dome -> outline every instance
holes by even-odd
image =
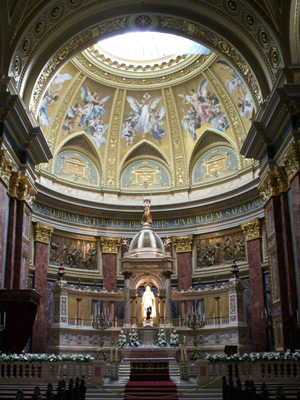
[[[165,255],[165,251],[163,243],[161,239],[152,229],[150,223],[144,223],[142,228],[140,232],[132,239],[128,253],[129,256],[134,257],[160,257]]]
[[[141,52],[136,54],[141,33],[130,33],[135,37],[119,35],[88,47],[68,61],[38,92],[38,100],[32,106],[53,154],[53,160],[37,167],[39,183],[48,190],[75,198],[81,201],[87,199],[97,204],[102,203],[115,204],[121,201],[125,207],[137,206],[143,193],[152,193],[153,205],[188,203],[211,197],[212,188],[215,195],[222,195],[229,190],[237,189],[253,180],[253,162],[243,157],[240,152],[258,101],[245,75],[221,56],[199,43],[180,36],[148,31],[152,41],[147,44],[143,38]],[[128,56],[121,44],[122,37],[129,45]],[[125,51],[119,54],[114,42]]]

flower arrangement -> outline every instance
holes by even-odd
[[[235,354],[228,356],[224,354],[217,354],[213,355],[207,354],[205,358],[211,362],[242,362],[249,361],[247,362],[268,361],[282,361],[286,360],[295,361],[300,361],[300,353],[298,352],[292,353],[288,352],[284,353],[272,352],[267,352],[265,353],[245,353],[242,355]]]
[[[126,335],[125,335],[123,330],[122,329],[119,335],[117,345],[119,348],[123,348],[128,346]]]
[[[94,357],[87,355],[78,354],[70,355],[66,355],[44,354],[35,354],[31,353],[25,354],[8,354],[2,353],[0,356],[0,362],[57,362],[61,361],[84,362],[88,362],[93,361]]]
[[[168,346],[168,344],[167,340],[166,335],[163,328],[162,328],[158,334],[158,337],[157,346],[162,346],[160,347]]]
[[[175,328],[172,333],[170,335],[170,340],[169,345],[175,347],[179,347],[179,336],[176,331]]]
[[[134,329],[133,329],[131,333],[129,333],[129,346],[134,347],[136,347],[140,346],[140,342],[139,341],[137,331],[136,333]]]

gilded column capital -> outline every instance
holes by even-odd
[[[276,171],[268,171],[264,176],[258,186],[258,188],[260,192],[262,198],[265,203],[273,196],[278,196],[280,193],[278,182],[275,172]]]
[[[291,181],[298,172],[300,172],[300,144],[298,143],[292,143],[284,157],[280,160],[282,164],[285,169],[289,183],[291,183]]]
[[[21,176],[19,180],[19,183],[17,191],[17,196],[19,200],[23,200],[31,207],[35,197],[37,190],[32,182],[29,178],[28,176]]]
[[[6,149],[0,149],[0,177],[6,185],[8,188],[11,177],[11,176],[16,165],[12,160],[9,155]]]
[[[118,249],[121,243],[121,238],[117,238],[105,237],[101,236],[100,239],[100,243],[102,247],[102,253],[118,253]]]
[[[278,185],[279,193],[286,192],[288,188],[288,177],[284,167],[282,166],[275,166],[275,168],[274,169]]]
[[[177,253],[182,252],[190,252],[192,251],[193,239],[193,235],[185,235],[187,236],[182,236],[178,237],[174,236],[172,238],[173,243],[176,247],[176,251]]]
[[[258,218],[255,219],[249,222],[242,224],[241,223],[241,227],[244,233],[245,233],[245,237],[246,241],[255,240],[253,239],[261,238],[262,234],[261,233],[261,220]]]
[[[52,227],[36,222],[34,225],[34,241],[37,241],[42,243],[49,244],[50,242],[50,238],[54,230],[54,227]]]
[[[9,186],[9,190],[11,197],[18,197],[18,188],[21,175],[21,171],[13,171],[11,175],[10,184]]]

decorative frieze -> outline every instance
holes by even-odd
[[[190,252],[192,251],[193,241],[193,235],[187,235],[185,236],[178,237],[174,236],[172,238],[173,243],[176,247],[176,251],[177,253],[182,252]]]
[[[259,218],[256,218],[256,219],[246,223],[240,225],[245,234],[245,237],[246,241],[255,240],[253,239],[261,238],[262,235],[261,230],[261,222]]]
[[[121,243],[121,238],[102,237],[100,242],[102,247],[102,253],[118,253],[118,249]]]
[[[291,183],[291,181],[294,177],[300,170],[300,144],[298,143],[292,143],[289,148],[287,152],[281,161],[283,166],[284,166],[287,176],[288,182]]]
[[[36,222],[34,226],[34,240],[42,243],[49,244],[50,242],[50,238],[54,230],[54,228],[40,223],[38,222]]]

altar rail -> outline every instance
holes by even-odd
[[[267,383],[276,383],[281,384],[289,382],[299,382],[300,376],[300,361],[283,360],[273,361],[260,361],[250,362],[246,361],[228,362],[210,362],[207,360],[198,360],[198,385],[208,385],[220,387],[222,377],[225,376],[227,380],[231,378],[235,379],[238,378],[242,381],[249,380],[253,380],[256,384]]]
[[[99,360],[96,360],[84,363],[82,362],[66,362],[62,361],[52,362],[0,362],[0,384],[17,383],[38,384],[42,382],[52,383],[56,383],[61,380],[69,381],[71,378],[75,381],[76,377],[83,378],[88,382],[96,384],[102,384],[103,380],[104,362]]]

